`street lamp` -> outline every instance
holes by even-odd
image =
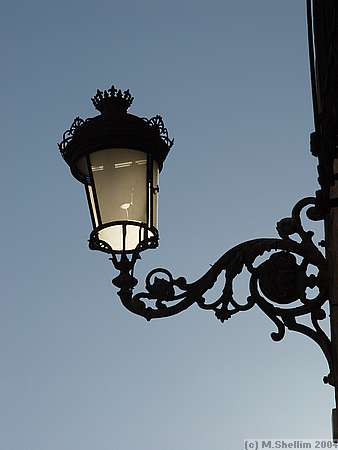
[[[149,119],[140,118],[127,112],[132,103],[133,99],[128,90],[123,92],[113,86],[104,92],[98,90],[92,101],[100,115],[86,120],[76,117],[69,130],[64,133],[62,142],[58,146],[74,177],[84,185],[93,227],[90,237],[89,245],[91,249],[102,251],[112,255],[115,266],[127,273],[142,250],[158,247],[158,210],[159,176],[164,161],[173,143],[168,137],[168,133],[160,116]],[[125,283],[125,275],[115,280],[118,285]],[[129,262],[127,255],[132,255]]]
[[[321,347],[329,366],[329,375],[324,378],[325,383],[334,384],[334,371],[330,340],[321,327],[320,322],[326,315],[323,307],[328,298],[328,267],[326,258],[313,241],[313,232],[304,230],[300,215],[304,209],[309,219],[320,219],[319,205],[316,198],[305,198],[297,203],[290,216],[278,222],[277,227],[279,238],[264,238],[244,242],[229,250],[197,281],[189,284],[183,276],[175,279],[167,269],[159,268],[151,271],[145,279],[145,291],[133,295],[133,290],[138,282],[134,276],[134,267],[142,250],[158,247],[157,215],[159,172],[170,149],[173,144],[160,116],[148,120],[126,113],[132,101],[129,91],[121,92],[113,87],[107,91],[98,91],[92,101],[101,114],[93,118],[83,120],[78,117],[64,134],[59,147],[75,178],[84,184],[93,226],[89,242],[89,247],[109,254],[119,274],[112,282],[119,288],[118,293],[124,306],[132,312],[148,319],[167,317],[181,312],[196,303],[202,309],[214,311],[216,317],[223,322],[238,312],[248,310],[256,304],[274,323],[277,329],[271,334],[272,340],[279,341],[284,337],[286,328],[307,335]],[[250,294],[244,304],[236,300],[233,293],[233,282],[245,267],[250,272]],[[224,289],[215,302],[208,303],[205,295],[214,285],[221,273],[225,275]],[[308,298],[307,288],[318,288],[315,297]],[[311,326],[298,322],[304,315],[310,318]],[[317,268],[317,274],[308,275],[307,271],[310,266]],[[256,264],[257,258],[266,253],[266,261]],[[302,260],[299,264],[296,255]]]
[[[256,306],[273,322],[276,328],[271,334],[273,341],[279,341],[284,337],[286,329],[306,335],[319,345],[328,363],[329,372],[323,381],[335,387],[336,405],[338,404],[338,157],[337,89],[338,65],[337,53],[327,49],[327,34],[320,21],[320,17],[335,21],[337,9],[334,2],[323,3],[315,2],[316,22],[312,24],[312,1],[307,0],[310,64],[314,107],[315,131],[311,136],[311,151],[319,160],[318,166],[320,189],[315,196],[302,199],[294,207],[290,215],[277,223],[278,238],[262,238],[244,242],[225,252],[201,278],[189,284],[184,277],[175,278],[166,268],[153,269],[146,277],[144,292],[133,293],[138,282],[134,275],[134,268],[141,252],[158,246],[158,231],[157,218],[159,175],[166,157],[173,144],[160,116],[146,119],[127,113],[133,99],[128,91],[122,92],[114,87],[106,91],[98,91],[92,100],[101,115],[84,120],[77,117],[64,135],[59,147],[75,178],[84,184],[93,226],[88,247],[108,253],[119,275],[112,282],[119,288],[118,294],[123,304],[128,310],[149,320],[176,315],[196,303],[202,309],[213,311],[218,319],[223,322],[239,312],[248,310]],[[249,273],[249,295],[244,303],[235,299],[233,285],[236,278],[245,268]],[[317,246],[313,239],[314,232],[305,230],[302,223],[303,213],[311,220],[325,221],[325,239]],[[214,301],[208,302],[206,295],[222,274],[225,278],[223,290]],[[330,311],[331,336],[327,335],[320,324],[326,317],[324,306],[328,303]],[[334,440],[338,440],[338,419],[334,408],[332,418]],[[316,292],[311,295],[308,291],[314,288]]]
[[[225,321],[238,311],[249,309],[256,303],[275,322],[278,331],[272,335],[274,340],[281,340],[286,328],[296,328],[295,318],[311,312],[316,323],[324,317],[323,304],[327,298],[327,274],[326,261],[322,253],[312,241],[313,232],[305,232],[301,223],[301,211],[306,208],[309,217],[316,218],[318,204],[314,198],[303,199],[294,207],[291,217],[281,220],[277,226],[280,239],[257,239],[240,244],[227,252],[214,264],[204,276],[192,284],[188,284],[183,277],[176,279],[165,269],[154,269],[146,279],[146,293],[131,295],[137,281],[133,276],[134,267],[142,250],[158,247],[157,213],[159,172],[173,143],[170,139],[160,116],[148,120],[126,113],[133,99],[128,91],[122,92],[113,87],[106,91],[98,91],[92,101],[101,114],[93,118],[83,120],[78,117],[64,134],[59,147],[75,178],[84,184],[93,225],[89,243],[90,248],[110,254],[114,265],[121,274],[112,282],[120,288],[119,294],[126,308],[148,319],[166,317],[180,312],[196,302],[203,308],[213,310],[221,321]],[[235,278],[245,266],[252,275],[250,283],[251,294],[246,305],[241,305],[234,300],[232,285]],[[207,305],[204,295],[213,285],[222,271],[226,271],[226,283],[222,294],[216,302]],[[313,335],[306,326],[301,331],[318,341],[329,358],[328,343],[323,335]],[[302,307],[284,309],[268,304],[269,299],[276,305],[290,305],[300,300]],[[272,252],[269,258],[258,266],[254,266],[255,259],[266,252]],[[306,289],[316,287],[320,292],[311,300],[307,298]],[[307,276],[307,269],[310,265],[317,268],[319,274]],[[302,263],[298,264],[295,255],[302,257]],[[290,237],[298,234],[298,242]]]

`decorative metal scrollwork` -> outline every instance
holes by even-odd
[[[79,117],[79,116],[74,119],[74,120],[70,128],[63,133],[63,137],[62,141],[58,144],[59,150],[64,158],[67,151],[67,146],[68,144],[72,139],[75,133],[83,126],[86,121]]]
[[[332,361],[330,340],[319,324],[327,316],[323,307],[328,298],[327,261],[322,252],[313,242],[314,232],[304,230],[301,219],[301,214],[304,209],[307,217],[311,219],[311,211],[315,205],[315,198],[305,198],[296,204],[290,217],[283,219],[277,223],[278,238],[268,238],[256,239],[242,243],[229,250],[200,278],[189,284],[184,277],[174,278],[168,270],[161,268],[152,270],[147,276],[145,282],[145,291],[132,295],[137,281],[132,273],[138,255],[134,255],[130,261],[124,256],[119,263],[113,257],[113,263],[121,274],[112,282],[121,289],[118,293],[124,306],[129,310],[149,320],[171,316],[180,313],[196,303],[202,309],[213,311],[218,319],[223,322],[239,312],[248,310],[257,305],[272,321],[277,329],[270,334],[274,341],[279,341],[284,337],[286,329],[299,332],[309,337],[319,345],[326,357],[331,374],[324,378],[324,382],[332,384]],[[249,294],[245,303],[238,302],[234,296],[234,280],[246,269],[249,274]],[[225,277],[223,290],[216,300],[208,302],[204,295],[212,289],[221,274]],[[308,269],[312,266],[318,273],[308,274]],[[260,263],[260,257],[266,256],[265,260]],[[300,322],[301,318],[306,319],[306,323]]]
[[[169,136],[168,131],[164,124],[162,117],[159,115],[157,115],[149,119],[145,118],[142,119],[149,125],[149,126],[157,130],[159,134],[162,139],[170,149],[172,147],[174,143],[174,139],[170,139]]]

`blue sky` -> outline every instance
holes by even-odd
[[[291,333],[279,344],[269,338],[274,325],[256,309],[238,315],[222,325],[212,314],[194,307],[177,317],[148,323],[122,308],[111,281],[115,274],[105,255],[87,249],[90,224],[84,193],[60,157],[56,144],[75,116],[95,115],[90,100],[97,88],[105,89],[113,83],[135,95],[132,112],[141,116],[162,115],[175,142],[161,175],[160,214],[160,249],[145,253],[137,269],[140,280],[152,267],[163,266],[191,281],[203,274],[224,251],[246,239],[275,236],[275,221],[286,216],[299,198],[313,194],[317,187],[316,161],[309,153],[308,137],[313,128],[306,39],[305,2],[292,0],[222,1],[158,1],[60,2],[8,2],[2,6],[0,22],[1,73],[2,175],[1,179],[2,291],[0,322],[0,342],[2,361],[0,392],[0,450],[65,450],[77,448],[107,450],[205,450],[242,449],[244,438],[313,438],[330,436],[330,411],[333,406],[333,390],[321,383],[328,369],[319,349],[307,338]],[[246,295],[244,282],[239,294]]]

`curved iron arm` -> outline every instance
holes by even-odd
[[[304,230],[301,219],[301,213],[305,208],[307,217],[311,219],[311,214],[316,204],[316,199],[309,197],[298,202],[293,209],[290,217],[282,219],[277,224],[278,238],[265,238],[251,240],[240,244],[227,251],[201,278],[189,284],[184,277],[174,278],[167,269],[159,268],[152,270],[147,276],[145,282],[145,291],[133,294],[137,281],[134,277],[134,266],[139,256],[135,252],[130,261],[125,254],[118,260],[114,254],[112,260],[115,267],[121,273],[112,281],[119,289],[118,294],[123,304],[128,310],[149,320],[167,317],[177,314],[196,304],[202,309],[213,311],[218,319],[223,322],[238,312],[248,310],[257,305],[272,321],[277,329],[270,334],[274,341],[279,341],[284,337],[286,329],[299,332],[309,337],[319,345],[327,360],[330,373],[323,381],[332,384],[332,361],[330,340],[319,324],[326,316],[323,306],[328,299],[327,264],[326,258],[313,241],[313,232]],[[250,274],[249,287],[250,294],[243,305],[234,298],[233,284],[236,278],[245,268]],[[222,272],[225,276],[224,287],[221,294],[215,301],[208,303],[204,295],[212,289]],[[310,299],[307,294],[307,288],[317,288],[317,294]],[[306,325],[296,320],[306,316],[312,324]],[[317,268],[317,274],[306,274],[309,266]],[[261,263],[256,259],[266,253],[266,259]],[[290,237],[298,234],[298,241]]]

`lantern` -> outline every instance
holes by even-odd
[[[114,87],[104,92],[98,90],[92,101],[100,115],[84,120],[78,117],[74,121],[69,130],[64,133],[62,142],[58,145],[62,155],[75,178],[84,184],[93,228],[89,242],[90,248],[113,254],[135,254],[148,248],[155,248],[158,244],[158,210],[159,176],[164,161],[173,143],[168,137],[168,133],[160,116],[156,116],[150,119],[141,118],[126,112],[134,100],[128,90],[123,92]]]

